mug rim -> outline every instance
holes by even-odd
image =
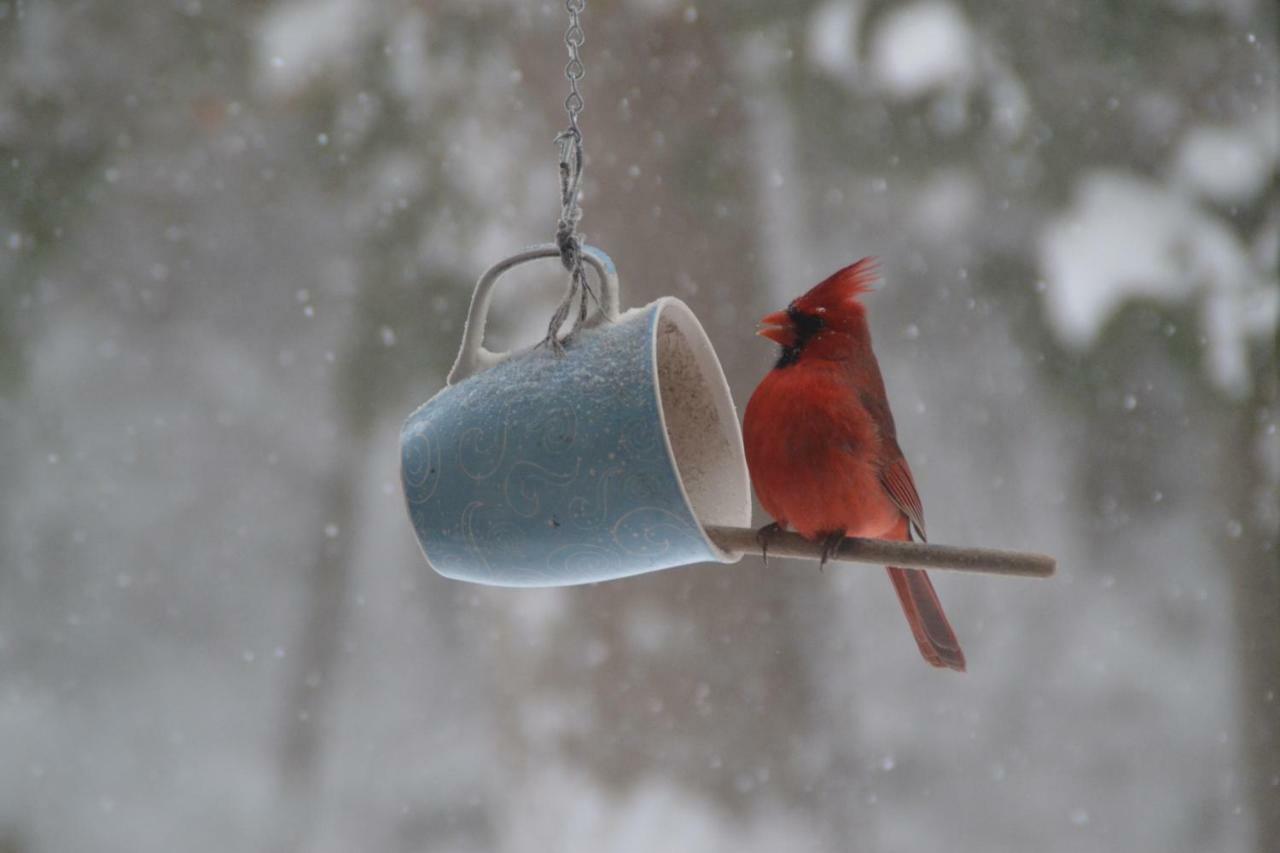
[[[733,425],[721,431],[721,435],[729,440],[731,460],[718,460],[717,464],[736,462],[739,497],[738,516],[730,526],[750,526],[752,509],[750,484],[738,415],[724,371],[708,335],[690,307],[676,296],[663,296],[644,306],[623,313],[618,319],[625,322],[629,313],[654,311],[650,321],[650,368],[653,376],[652,391],[655,397],[664,448],[675,475],[675,480],[683,501],[709,551],[720,563],[735,563],[741,560],[743,554],[724,549],[709,536],[706,523],[700,516],[690,495],[672,442],[662,395],[658,340],[661,322],[667,309],[672,309],[672,321],[693,351],[694,358],[713,406],[721,422]]]

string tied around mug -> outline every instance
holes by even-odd
[[[564,75],[569,83],[569,93],[564,103],[569,119],[568,127],[554,138],[558,151],[560,186],[560,211],[555,238],[563,267],[570,273],[569,288],[552,316],[543,342],[559,355],[563,353],[564,345],[587,318],[588,303],[596,298],[590,286],[582,260],[582,241],[577,229],[583,214],[580,202],[582,176],[584,171],[583,136],[577,120],[585,104],[578,85],[586,71],[578,52],[586,40],[579,16],[585,10],[586,0],[564,0],[570,21],[564,40],[569,56]],[[574,300],[579,297],[578,315],[571,330],[562,339],[557,333],[571,313]]]

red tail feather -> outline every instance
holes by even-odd
[[[930,579],[925,571],[886,567],[921,653],[930,664],[963,672],[966,668],[965,658],[958,641],[946,617]]]

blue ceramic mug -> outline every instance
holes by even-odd
[[[608,580],[690,563],[739,559],[710,542],[705,525],[748,526],[752,506],[738,420],[721,367],[699,322],[681,301],[668,297],[620,314],[616,268],[604,252],[585,246],[583,258],[598,276],[599,304],[558,356],[540,345],[514,353],[493,353],[482,346],[492,287],[503,273],[529,260],[560,257],[556,245],[546,243],[515,255],[486,270],[476,286],[459,355],[443,389],[413,413],[402,428],[402,478],[409,514],[426,560],[442,576],[503,586],[556,586]]]

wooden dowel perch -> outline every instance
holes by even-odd
[[[960,571],[1024,577],[1050,577],[1056,572],[1056,560],[1043,554],[909,542],[903,542],[849,537],[845,539],[829,557],[832,562],[852,562],[913,568]],[[822,542],[807,540],[793,532],[779,532],[768,538],[768,556],[820,560]],[[721,549],[741,554],[762,555],[756,529],[729,527],[706,527],[707,534]]]

